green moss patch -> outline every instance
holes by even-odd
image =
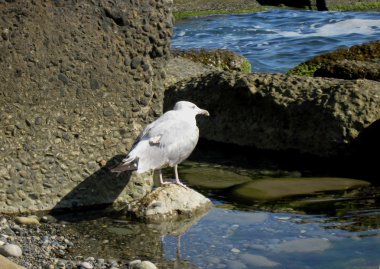
[[[173,12],[174,18],[177,20],[179,20],[190,17],[194,17],[212,15],[236,14],[245,14],[258,12],[267,10],[267,7],[256,7],[258,8],[240,9],[236,9],[216,10],[207,10],[187,11],[183,11]]]
[[[329,10],[344,11],[380,11],[380,2],[375,2],[373,3],[358,3],[347,5],[335,5],[329,6]]]

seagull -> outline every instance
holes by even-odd
[[[196,116],[200,114],[210,116],[207,110],[201,109],[191,102],[185,101],[180,101],[175,104],[173,110],[168,111],[147,126],[140,134],[135,141],[126,157],[118,165],[111,169],[112,172],[121,172],[129,170],[137,170],[137,173],[142,173],[151,170],[158,170],[161,186],[172,183],[163,181],[161,169],[168,166],[174,167],[175,179],[175,183],[181,186],[186,187],[179,179],[178,172],[178,164],[185,161],[194,149],[199,139],[199,130],[196,124]]]

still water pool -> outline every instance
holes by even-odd
[[[136,259],[149,260],[157,264],[159,268],[207,268],[211,269],[278,268],[336,268],[378,268],[380,264],[380,209],[379,188],[372,186],[365,182],[348,179],[341,179],[351,184],[340,187],[330,178],[331,190],[327,192],[309,189],[309,193],[287,196],[288,190],[284,190],[285,195],[272,199],[248,199],[240,200],[238,196],[230,194],[248,183],[253,183],[261,180],[272,181],[307,180],[297,173],[282,171],[280,179],[278,171],[272,172],[265,170],[246,170],[213,165],[187,162],[179,168],[185,182],[213,199],[214,207],[204,215],[181,221],[164,224],[141,224],[122,217],[103,218],[75,223],[66,227],[68,233],[78,234],[85,239],[82,244],[77,244],[75,252],[86,257],[91,256],[116,259],[123,261]],[[218,183],[215,188],[209,184],[214,178]],[[324,178],[314,178],[313,181],[323,182]],[[295,189],[302,189],[302,183]],[[198,178],[203,176],[205,183]],[[324,183],[327,189],[329,183]]]
[[[380,39],[380,14],[376,12],[328,12],[289,10],[269,10],[250,14],[228,15],[219,15],[185,19],[180,21],[175,24],[174,36],[172,44],[173,48],[223,48],[237,52],[247,57],[251,61],[253,72],[286,72],[291,68],[319,54],[332,51],[341,47],[348,47],[359,44]]]

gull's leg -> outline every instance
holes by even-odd
[[[178,174],[178,165],[176,165],[174,166],[175,178],[175,183],[178,185],[185,187],[187,189],[189,188],[184,184],[181,182],[180,182]]]
[[[163,179],[162,172],[160,168],[159,170],[159,174],[160,182],[161,186],[169,184],[171,184],[171,182],[166,182],[168,181],[164,182]]]

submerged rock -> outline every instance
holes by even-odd
[[[259,255],[250,254],[246,253],[248,254],[242,254],[241,257],[242,261],[248,265],[250,267],[274,267],[279,265],[280,264],[267,258],[263,256]]]
[[[158,188],[141,199],[137,201],[133,202],[129,205],[128,212],[138,219],[148,222],[154,222],[152,223],[163,222],[169,220],[185,218],[191,216],[196,215],[208,210],[212,203],[210,200],[194,190],[174,184],[172,184],[167,186]]]
[[[367,181],[345,178],[269,178],[265,179],[260,179],[252,181],[248,183],[243,183],[232,190],[229,195],[233,199],[245,201],[264,200],[274,200],[292,196],[315,194],[320,192],[335,191],[339,191],[361,187],[370,185]]]
[[[273,250],[277,252],[284,252],[291,253],[300,252],[304,253],[311,252],[319,252],[324,251],[329,248],[331,247],[331,243],[327,240],[316,238],[309,238],[305,239],[298,239],[281,243],[273,247]]]
[[[181,175],[191,186],[195,186],[203,188],[214,189],[223,189],[231,187],[240,184],[251,181],[251,177],[247,176],[240,175],[230,170],[218,168],[201,166],[200,167],[194,168],[181,169]]]

